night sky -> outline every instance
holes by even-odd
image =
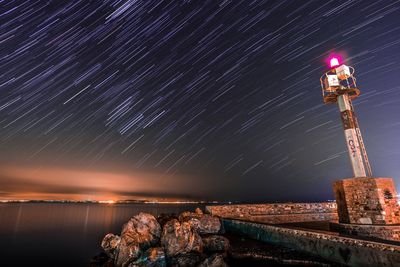
[[[257,201],[305,201],[333,199],[331,184],[335,179],[352,176],[337,105],[323,105],[319,80],[326,68],[325,60],[331,52],[340,53],[348,65],[355,67],[357,80],[362,94],[354,103],[375,177],[394,177],[400,185],[400,150],[400,1],[218,1],[152,1],[148,0],[92,1],[5,1],[0,3],[0,199],[24,197],[39,198],[105,198],[164,197],[218,200]]]

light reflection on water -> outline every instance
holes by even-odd
[[[133,215],[139,212],[146,212],[156,215],[163,213],[179,213],[185,210],[193,210],[200,205],[164,204],[100,204],[44,203],[0,203],[0,254],[7,255],[0,260],[0,266],[49,266],[88,266],[90,258],[99,252],[101,239],[107,232],[120,233],[122,225]]]

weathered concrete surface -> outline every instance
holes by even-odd
[[[397,194],[394,183],[392,178],[369,178],[364,177],[360,178],[343,179],[334,182],[333,187],[338,208],[339,220],[341,223],[364,224],[400,224],[400,208],[397,199]]]
[[[376,225],[354,224],[330,223],[330,228],[335,231],[337,231],[343,234],[351,235],[356,236],[365,237],[383,240],[400,241],[400,225]]]
[[[337,221],[338,219],[336,202],[322,202],[320,203],[286,203],[264,204],[251,204],[229,205],[207,206],[206,208],[207,212],[222,218],[239,219],[249,221],[273,224],[278,224],[296,222],[319,221]]]
[[[375,267],[379,266],[390,267],[400,266],[400,246],[355,239],[324,233],[301,230],[286,228],[270,225],[227,219],[223,219],[223,224],[227,232],[244,235],[248,237],[269,243],[279,245],[312,254],[323,258],[332,261],[350,266],[369,267]]]

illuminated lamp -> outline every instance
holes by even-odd
[[[334,53],[333,53],[329,55],[329,56],[326,60],[326,62],[329,68],[332,69],[336,68],[342,65],[343,63],[343,61],[341,55]]]
[[[335,57],[331,57],[329,61],[329,64],[330,68],[334,68],[339,66],[340,64],[339,58]]]

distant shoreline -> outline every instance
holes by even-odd
[[[151,201],[137,200],[115,201],[82,201],[62,200],[0,200],[0,203],[46,203],[65,204],[69,203],[74,204],[105,204],[109,205],[120,204],[199,204],[203,205],[210,204],[237,204],[240,202],[228,202],[206,201]]]
[[[190,204],[213,205],[236,205],[259,204],[269,204],[302,203],[314,203],[331,202],[335,202],[335,200],[329,200],[308,202],[304,201],[285,201],[263,202],[255,202],[229,201],[160,201],[138,200],[124,200],[112,201],[110,200],[100,201],[84,200],[86,201],[64,200],[0,200],[0,204],[3,203],[56,203],[63,204],[61,203],[82,204],[106,204],[110,205],[119,204]]]

